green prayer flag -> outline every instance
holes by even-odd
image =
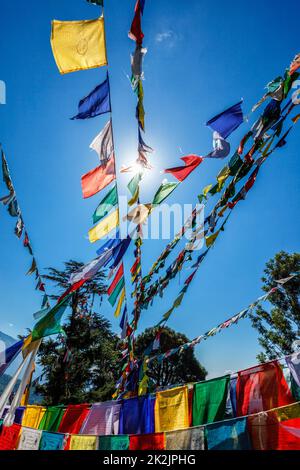
[[[125,285],[124,278],[125,277],[122,277],[111,294],[108,299],[111,305],[114,306],[118,297]]]
[[[166,183],[162,183],[155,195],[152,203],[153,205],[157,205],[163,202],[174,190],[178,185],[180,183],[174,183],[168,182]]]
[[[193,396],[193,426],[197,426],[222,420],[224,420],[230,375],[224,377],[198,383],[194,385]]]
[[[231,176],[235,176],[241,167],[243,163],[243,161],[240,157],[237,151],[232,157],[229,162],[228,164]]]
[[[118,196],[116,184],[106,195],[99,204],[93,215],[93,222],[94,224],[101,220],[104,217],[110,212],[110,210],[118,204]]]
[[[129,436],[127,435],[120,435],[116,436],[100,436],[99,439],[99,450],[107,451],[122,450],[128,450],[129,448]]]
[[[63,301],[53,307],[50,311],[35,324],[32,331],[32,341],[35,341],[44,337],[54,334],[62,333],[63,331],[62,327],[60,323],[63,315],[70,299],[71,294],[70,294],[64,298]]]
[[[138,190],[139,184],[142,178],[142,174],[141,173],[137,173],[130,181],[127,186],[132,196],[134,196]]]
[[[47,408],[45,414],[44,414],[39,426],[39,430],[42,430],[50,432],[57,432],[61,421],[64,414],[65,409],[64,405],[61,405],[57,406],[51,406]]]

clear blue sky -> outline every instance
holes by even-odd
[[[7,84],[7,104],[0,107],[1,140],[6,152],[19,201],[40,268],[54,266],[61,269],[63,260],[73,259],[87,261],[93,258],[99,245],[90,245],[87,239],[92,214],[102,195],[84,201],[81,196],[80,176],[97,165],[97,156],[87,148],[107,120],[106,116],[80,122],[69,120],[76,113],[78,101],[105,78],[105,68],[60,75],[55,64],[50,46],[50,23],[52,19],[73,20],[97,17],[99,9],[81,0],[28,0],[24,2],[3,2],[1,10],[0,51],[1,62],[0,77]],[[204,155],[211,149],[211,131],[203,125],[208,119],[243,97],[245,114],[262,95],[266,83],[282,73],[299,49],[299,1],[293,0],[285,7],[277,0],[230,1],[178,0],[146,0],[143,26],[148,53],[144,62],[145,78],[146,142],[157,150],[152,159],[155,169],[142,185],[142,202],[149,202],[162,179],[161,169],[177,165],[181,154],[196,153]],[[261,294],[261,277],[266,261],[280,250],[299,251],[299,127],[296,126],[285,147],[277,152],[262,168],[256,184],[246,200],[237,206],[226,228],[199,271],[182,305],[170,320],[169,325],[191,338],[202,333],[240,310]],[[134,42],[128,39],[127,34],[132,18],[135,0],[107,0],[105,14],[117,163],[118,168],[136,157],[136,142],[135,99],[126,77],[130,72],[130,54],[134,49]],[[15,219],[10,218],[4,209],[0,208],[1,283],[0,330],[14,336],[33,325],[32,313],[39,309],[41,297],[34,289],[34,278],[25,276],[31,259],[13,233]],[[253,365],[259,348],[256,335],[247,319],[197,347],[196,354],[212,376]],[[204,186],[212,182],[225,161],[208,161],[196,170],[169,201],[195,203],[196,197]],[[154,324],[170,306],[189,270],[171,283],[163,299],[157,299],[141,320],[141,329]],[[143,248],[144,273],[159,254],[167,241],[146,241]],[[111,308],[106,300],[99,310],[113,322],[114,330],[119,331]],[[250,124],[245,124],[230,138],[233,151]],[[125,193],[129,176],[118,175],[120,193]],[[128,271],[133,261],[132,250],[125,262]]]

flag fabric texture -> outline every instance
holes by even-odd
[[[61,319],[69,302],[70,298],[68,294],[61,302],[54,306],[51,310],[34,325],[32,332],[32,342],[53,334],[57,334],[63,331],[61,324]]]
[[[250,450],[251,446],[250,437],[247,430],[247,418],[240,418],[238,419],[225,421],[224,423],[219,423],[208,425],[206,428],[207,445],[209,450]]]
[[[30,451],[39,450],[39,446],[42,434],[41,430],[26,428],[27,427],[22,427],[21,432],[19,437],[18,450],[26,450]]]
[[[298,387],[300,387],[300,353],[296,353],[292,355],[287,357],[286,358],[286,362],[292,376],[294,380]]]
[[[51,41],[52,51],[59,71],[63,74],[76,71],[99,67],[107,65],[105,40],[104,19],[101,17],[93,20],[71,21],[62,21],[52,20]]]
[[[98,450],[98,437],[85,435],[85,436],[72,435],[70,439],[69,448],[68,450],[87,451],[91,451]]]
[[[240,102],[227,109],[210,120],[205,124],[210,127],[215,131],[219,133],[223,139],[227,139],[228,136],[242,124],[244,119],[242,110],[241,105],[243,101]]]
[[[293,403],[294,401],[285,379],[281,368],[277,361],[274,361],[269,363],[256,366],[239,372],[236,388],[237,402],[237,412],[238,416],[247,415],[272,409],[272,408],[284,406]]]
[[[194,427],[194,428],[175,431],[167,432],[166,435],[166,450],[205,450],[205,432],[204,427]]]
[[[290,67],[289,74],[292,75],[300,68],[300,53],[298,53],[295,57],[291,63]]]
[[[129,399],[123,401],[120,414],[120,427],[119,434],[150,434],[154,432],[154,407],[155,399],[149,395],[147,396],[137,397]]]
[[[224,377],[210,380],[198,383],[194,385],[193,402],[193,426],[201,425],[224,419],[230,376],[226,376]]]
[[[44,431],[42,433],[42,437],[41,437],[39,450],[50,451],[59,450],[63,450],[65,442],[65,435],[63,434],[55,433]]]
[[[176,430],[189,427],[188,393],[188,389],[187,385],[182,387],[177,387],[173,389],[156,393],[155,410],[155,432],[162,432]]]
[[[28,405],[25,410],[24,415],[23,413],[22,425],[29,428],[38,429],[41,421],[46,411],[46,407],[32,405]]]
[[[116,209],[116,210],[102,220],[94,227],[88,232],[90,242],[93,243],[99,240],[104,237],[119,225],[119,209]]]
[[[95,87],[90,94],[80,100],[78,107],[78,114],[70,119],[72,120],[79,119],[87,119],[95,117],[106,113],[111,112],[110,94],[109,79],[107,75],[106,80],[99,85]]]
[[[113,155],[105,164],[98,166],[81,177],[81,183],[83,195],[83,198],[88,198],[93,196],[103,189],[116,179],[115,166],[115,160]]]
[[[89,404],[81,404],[79,405],[68,405],[65,411],[62,419],[58,429],[58,433],[78,434],[81,428],[83,423],[89,412]]]
[[[92,405],[92,407],[84,422],[80,431],[80,434],[97,435],[115,435],[119,433],[119,418],[121,403],[116,401],[110,401],[112,402],[97,403]]]
[[[41,421],[39,425],[39,429],[42,430],[52,432],[57,432],[59,427],[65,411],[65,407],[63,405],[59,406],[53,406],[47,407],[45,414],[43,416]]]
[[[248,417],[248,427],[253,449],[256,450],[300,450],[300,418],[291,419],[281,422],[278,421],[276,414],[277,413],[272,412],[268,413],[263,413],[253,416]]]
[[[130,438],[129,450],[136,450],[134,451],[143,450],[165,450],[165,433],[160,433],[140,435],[131,435]]]
[[[115,269],[119,264],[126,252],[132,240],[132,239],[129,234],[126,238],[122,240],[114,247],[112,256],[113,260],[112,264],[110,265],[110,269]]]
[[[142,225],[147,219],[150,213],[152,208],[152,204],[139,204],[139,205],[135,207],[135,208],[128,212],[127,216],[125,216],[125,221],[126,219],[133,223],[138,225]]]
[[[164,170],[165,173],[170,173],[177,179],[181,182],[203,161],[203,158],[199,156],[195,155],[189,155],[181,158],[182,162],[183,160],[185,164],[184,166],[176,167]]]
[[[94,150],[98,154],[101,164],[106,163],[112,154],[114,149],[113,145],[112,123],[111,118],[107,123],[103,129],[94,139],[90,145],[90,148]]]
[[[99,439],[99,450],[106,451],[124,450],[128,450],[129,448],[129,436],[127,435],[120,435],[116,436],[100,436]]]
[[[19,436],[21,429],[21,425],[17,424],[14,423],[13,425],[9,426],[3,426],[1,431],[0,440],[0,451],[3,450],[14,450],[17,448]]]
[[[176,188],[179,184],[180,183],[164,182],[166,183],[163,182],[156,193],[153,200],[152,205],[158,205],[162,203]]]

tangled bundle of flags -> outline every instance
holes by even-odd
[[[300,449],[300,404],[299,400],[300,386],[300,357],[299,352],[285,358],[285,369],[275,360],[232,374],[198,383],[161,390],[145,396],[100,403],[47,407],[31,405],[19,407],[15,409],[6,408],[1,410],[0,450],[185,450],[202,450],[206,449],[219,450],[281,450]]]

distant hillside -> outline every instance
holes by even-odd
[[[11,376],[7,374],[2,374],[4,375],[0,376],[0,395],[2,394],[5,388],[9,382],[11,378]],[[36,393],[34,389],[31,390],[30,398],[29,402],[32,404],[38,404],[42,402],[42,397]],[[20,381],[19,379],[15,387],[14,391],[16,391],[20,383]]]

